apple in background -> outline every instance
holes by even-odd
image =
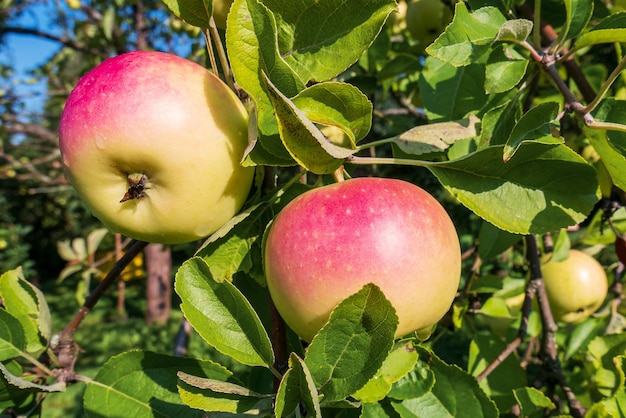
[[[571,324],[576,324],[584,321],[601,306],[608,294],[608,281],[605,271],[600,263],[593,257],[579,250],[570,250],[568,258],[559,262],[549,261],[542,266],[542,273],[548,298],[552,312],[556,321]]]
[[[247,113],[238,98],[220,79],[203,67],[191,61],[166,53],[137,51],[110,58],[82,77],[66,102],[59,125],[59,144],[66,176],[92,213],[111,229],[138,240],[171,244],[193,241],[205,237],[219,228],[240,210],[250,190],[254,169],[239,165],[247,144]]]
[[[388,18],[388,24],[392,27],[392,32],[397,33],[402,30],[406,29],[406,20],[407,4],[406,0],[398,0],[397,5],[397,10],[393,11]]]
[[[307,191],[288,204],[278,215],[270,227],[264,246],[264,263],[268,287],[276,308],[289,326],[304,340],[310,341],[328,319],[331,312],[342,300],[355,293],[368,283],[373,283],[380,287],[397,312],[399,321],[396,338],[419,330],[428,329],[438,322],[451,306],[459,285],[461,264],[460,247],[456,230],[450,218],[439,202],[421,188],[402,180],[375,178],[357,178]]]
[[[217,27],[221,29],[225,29],[226,27],[227,16],[234,0],[213,0],[213,17],[215,21]]]
[[[453,16],[451,9],[440,0],[409,0],[407,5],[406,14],[406,25],[407,29],[417,44],[417,50],[421,53],[443,32],[445,28],[451,21]]]

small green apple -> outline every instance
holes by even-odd
[[[226,25],[227,17],[234,0],[213,0],[213,17],[215,21],[216,26],[221,29],[225,29]]]
[[[240,164],[247,142],[247,113],[238,98],[220,79],[203,67],[191,61],[167,53],[138,51],[124,54],[106,60],[83,77],[69,96],[61,117],[59,128],[59,144],[66,176],[92,213],[111,229],[138,240],[170,244],[188,242],[205,237],[219,228],[240,210],[250,190],[254,170]]]
[[[429,45],[441,34],[452,19],[452,11],[440,0],[410,0],[407,5],[406,16],[406,23],[407,29],[416,42],[418,51],[423,52],[425,48]]]
[[[594,258],[586,253],[579,250],[570,250],[568,258],[560,262],[549,261],[542,266],[542,273],[548,298],[552,312],[556,321],[565,323],[574,324],[582,322],[595,312],[603,303],[608,293],[608,280],[602,265]]]
[[[459,240],[451,219],[436,199],[419,187],[401,180],[376,178],[357,178],[307,191],[289,203],[278,215],[270,227],[264,245],[264,264],[269,291],[276,308],[289,326],[304,340],[310,341],[328,319],[331,312],[342,300],[355,293],[368,283],[376,284],[395,308],[399,321],[396,337],[433,327],[449,309],[457,291],[460,278],[461,261]]]

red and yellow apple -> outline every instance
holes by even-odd
[[[131,52],[108,59],[81,78],[66,102],[59,125],[59,144],[66,176],[91,212],[111,229],[139,240],[169,244],[188,242],[205,237],[219,228],[240,210],[249,192],[253,177],[253,169],[240,164],[247,142],[247,113],[236,95],[216,76],[200,65],[174,55],[158,52]]]
[[[290,202],[278,215],[270,227],[264,245],[264,264],[269,292],[278,311],[287,323],[303,340],[310,341],[327,321],[331,312],[342,300],[355,293],[368,283],[376,284],[395,308],[399,321],[396,337],[432,327],[449,309],[458,289],[461,267],[460,246],[455,228],[449,216],[436,199],[419,187],[401,180],[376,178],[357,178],[307,191]]]
[[[568,258],[562,261],[549,261],[542,266],[542,274],[551,310],[556,321],[565,323],[574,324],[582,322],[595,312],[601,306],[608,294],[608,280],[604,268],[594,257],[580,250],[570,250]]]

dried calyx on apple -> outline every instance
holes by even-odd
[[[290,202],[278,215],[271,225],[264,244],[264,265],[268,287],[275,306],[286,322],[303,340],[310,341],[327,321],[331,312],[341,301],[360,290],[366,284],[373,283],[379,287],[396,310],[399,320],[396,338],[421,330],[430,330],[450,308],[459,286],[461,263],[460,245],[455,228],[449,216],[439,202],[424,190],[408,182],[393,179],[373,178],[357,178],[307,191]]]
[[[129,200],[138,199],[144,197],[144,190],[149,189],[148,183],[148,179],[146,175],[141,173],[132,173],[127,176],[128,184],[128,189],[120,201],[120,204]]]
[[[250,190],[255,169],[239,164],[248,143],[247,129],[248,115],[241,102],[225,83],[201,65],[174,55],[158,52],[136,51],[108,59],[82,77],[68,98],[59,124],[59,144],[66,176],[92,213],[111,229],[139,240],[172,244],[192,241],[204,238],[219,228],[240,210]]]

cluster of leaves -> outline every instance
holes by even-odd
[[[246,382],[218,362],[140,351],[126,352],[109,360],[93,380],[74,374],[71,340],[52,338],[44,298],[14,269],[0,278],[1,315],[6,318],[0,331],[0,407],[31,408],[44,393],[63,389],[64,382],[79,381],[86,383],[85,409],[91,416],[202,416],[207,412],[236,415],[405,417],[414,416],[494,417],[508,412],[524,416],[543,416],[547,412],[594,416],[621,416],[626,408],[625,321],[611,300],[596,318],[556,333],[543,304],[535,311],[531,304],[539,276],[529,271],[540,262],[532,240],[535,235],[556,235],[556,249],[566,252],[571,245],[610,247],[620,234],[624,210],[590,212],[602,202],[624,203],[618,199],[626,188],[623,103],[615,98],[626,83],[619,78],[625,62],[618,45],[626,41],[625,16],[582,0],[535,2],[534,8],[525,2],[473,0],[455,3],[452,23],[426,50],[428,56],[416,56],[409,36],[385,23],[397,4],[393,1],[316,1],[234,0],[224,33],[212,30],[211,1],[166,0],[173,14],[202,29],[215,44],[226,43],[227,59],[220,68],[230,68],[237,85],[249,99],[252,140],[243,164],[279,168],[282,174],[297,166],[325,181],[325,174],[346,175],[362,166],[393,164],[425,168],[468,211],[485,220],[476,240],[477,255],[452,310],[449,330],[442,326],[428,342],[413,338],[393,341],[397,315],[377,286],[369,285],[340,304],[310,344],[305,347],[288,329],[285,335],[275,336],[261,265],[262,236],[272,217],[291,199],[308,188],[298,183],[301,171],[275,189],[269,188],[213,236],[177,271],[175,286],[185,318],[211,347],[258,372]],[[578,66],[593,55],[594,47],[616,43],[615,72],[598,77],[597,94],[586,94],[594,65]],[[448,335],[469,339],[465,360],[445,361],[436,341]],[[393,101],[403,105],[416,126],[401,130],[385,111]],[[329,141],[323,128],[337,128],[345,135],[341,141]],[[523,294],[523,312],[514,312],[506,301]],[[590,145],[598,153],[590,162],[580,155]],[[54,370],[36,359],[46,350]],[[564,229],[583,224],[576,236]],[[505,267],[505,279],[492,272]],[[409,103],[419,96],[419,110]],[[614,229],[603,228],[608,216]],[[23,368],[25,362],[38,368],[34,371]],[[552,13],[566,18],[551,21]]]

